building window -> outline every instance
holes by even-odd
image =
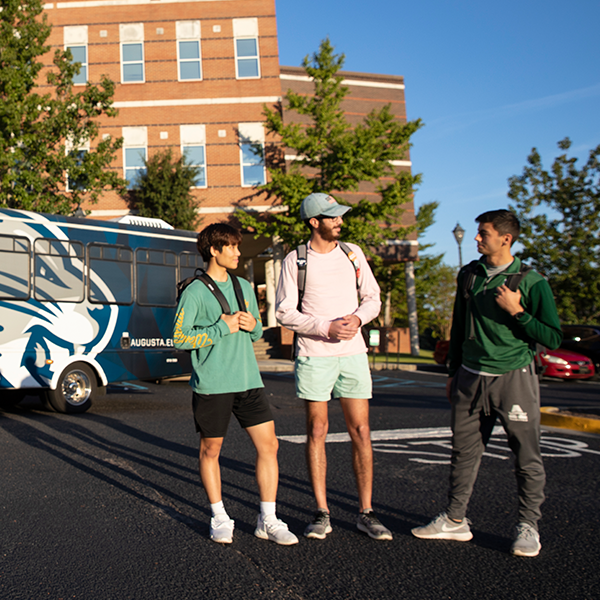
[[[241,170],[242,187],[249,187],[263,185],[266,181],[266,177],[264,159],[264,130],[262,124],[258,123],[239,123],[239,130]]]
[[[71,51],[73,63],[80,63],[80,72],[73,77],[73,82],[76,86],[78,84],[83,84],[87,83],[87,46],[68,46],[67,49]]]
[[[146,173],[147,141],[147,127],[124,127],[122,131],[123,135],[123,153],[124,177],[128,182],[128,188],[131,189],[138,183],[140,175]]]
[[[178,57],[179,81],[201,80],[202,76],[201,69],[200,26],[200,21],[177,21],[176,25],[178,49]]]
[[[181,152],[186,163],[191,166],[196,167],[197,172],[193,187],[207,187],[206,170],[206,156],[205,125],[180,125]]]
[[[73,173],[69,173],[67,179],[67,191],[82,191],[87,188],[88,180],[87,176],[83,175],[77,175]],[[85,155],[88,151],[87,149],[80,149],[78,150],[74,150],[69,153],[74,156],[79,167],[83,162]]]
[[[83,85],[87,83],[88,79],[88,57],[87,53],[88,35],[88,26],[66,26],[63,31],[63,39],[65,50],[70,50],[72,57],[72,63],[80,63],[80,72],[73,77],[73,83],[76,85]]]
[[[127,24],[120,26],[121,58],[121,79],[122,83],[142,83],[145,81],[144,70],[144,33],[143,24]]]
[[[128,189],[133,188],[139,181],[139,177],[146,173],[145,159],[146,161],[146,148],[125,148],[125,178],[128,182]]]
[[[258,21],[255,17],[248,19],[233,19],[235,50],[236,74],[236,79],[256,78],[260,78],[259,48],[258,41]]]
[[[122,44],[122,83],[135,82],[144,82],[143,44],[137,43],[133,44]]]
[[[197,168],[197,174],[194,180],[194,187],[206,187],[206,171],[205,148],[202,144],[195,146],[184,146],[182,151],[187,165]]]

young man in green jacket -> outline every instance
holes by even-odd
[[[511,246],[518,238],[520,227],[517,217],[508,210],[494,210],[478,216],[477,249],[483,255],[476,265],[468,265],[459,272],[452,324],[449,357],[449,377],[446,388],[452,408],[452,455],[448,509],[425,526],[411,530],[417,538],[468,541],[473,537],[465,515],[483,453],[498,417],[506,431],[509,446],[516,456],[515,468],[519,495],[518,523],[511,553],[518,556],[537,556],[541,548],[537,524],[541,516],[540,507],[544,499],[545,474],[539,445],[540,431],[540,410],[539,387],[534,362],[536,343],[551,349],[557,348],[563,339],[553,296],[548,281],[532,270],[521,280],[515,292],[505,284],[510,275],[521,272],[521,261],[511,255]],[[475,277],[468,275],[474,267]]]
[[[222,501],[219,456],[232,412],[247,432],[256,449],[256,476],[260,497],[260,508],[255,535],[282,545],[296,544],[299,540],[276,515],[275,507],[278,482],[277,440],[272,415],[251,343],[261,337],[262,329],[256,299],[251,286],[245,279],[239,279],[245,303],[244,311],[239,307],[229,269],[237,269],[240,253],[238,247],[242,237],[240,231],[222,222],[206,226],[198,235],[197,246],[207,267],[206,272],[225,297],[233,314],[224,314],[220,303],[206,284],[198,279],[194,281],[182,292],[177,311],[174,329],[174,344],[176,348],[190,350],[193,368],[190,384],[193,389],[193,407],[196,429],[200,434],[199,467],[201,479],[210,503],[212,515],[210,526],[211,539],[219,543],[232,543],[234,522],[227,513]]]

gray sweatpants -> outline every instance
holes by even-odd
[[[517,480],[519,501],[519,522],[525,522],[537,528],[537,522],[541,517],[540,507],[544,500],[545,473],[539,445],[540,433],[540,410],[539,385],[533,364],[525,368],[513,370],[501,376],[493,377],[474,374],[461,367],[454,377],[451,385],[452,425],[453,438],[449,498],[447,513],[450,518],[460,520],[464,518],[483,454],[498,416],[508,437],[508,443],[515,456],[515,472]]]

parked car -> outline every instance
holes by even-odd
[[[537,361],[540,368],[540,377],[554,377],[566,379],[588,379],[594,377],[596,370],[592,360],[586,356],[561,348],[554,350],[543,349],[537,356]],[[449,341],[445,340],[441,340],[436,343],[436,348],[434,352],[434,360],[439,364],[447,365],[447,357],[449,349]]]
[[[592,359],[596,369],[596,373],[600,373],[600,325],[562,325],[563,336],[564,336],[561,348],[567,349],[586,356]]]
[[[592,361],[589,357],[561,348],[554,350],[545,350],[538,354],[543,369],[542,374],[545,377],[553,377],[573,379],[588,379],[594,377],[596,372],[595,367]]]

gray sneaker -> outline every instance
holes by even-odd
[[[324,510],[317,510],[314,514],[313,521],[308,524],[304,532],[304,536],[308,538],[319,539],[325,539],[326,535],[332,532],[332,528],[330,522],[330,513]]]
[[[541,546],[539,535],[535,528],[527,523],[521,522],[516,527],[516,531],[515,540],[511,548],[511,553],[516,556],[531,557],[537,556],[540,552]]]
[[[465,518],[460,524],[448,518],[447,513],[441,513],[427,525],[420,527],[413,528],[411,531],[414,536],[421,539],[438,539],[462,541],[467,541],[471,540],[473,536],[470,530],[469,524],[469,520]]]
[[[368,534],[372,539],[379,540],[392,540],[392,535],[389,529],[384,526],[375,515],[376,514],[372,511],[359,513],[356,526],[361,531]]]

